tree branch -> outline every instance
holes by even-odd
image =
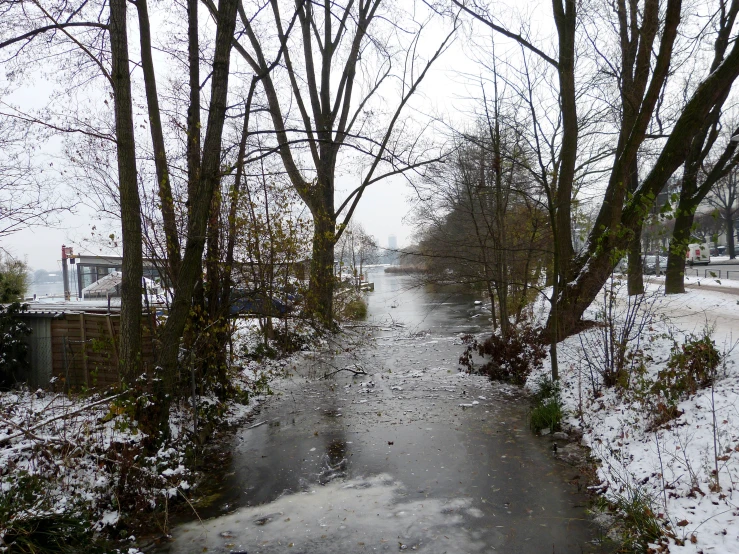
[[[51,30],[59,30],[71,27],[88,27],[104,29],[108,29],[108,26],[104,24],[92,22],[73,22],[69,23],[58,23],[38,28],[21,35],[0,43],[0,49],[2,49],[13,44],[27,39],[31,40],[37,36]]]
[[[463,3],[458,0],[452,0],[454,4],[473,17],[482,23],[486,25],[495,31],[514,40],[537,55],[555,68],[559,67],[558,62],[536,47],[519,34],[513,33],[502,27],[486,19],[481,15],[475,12],[469,8]]]

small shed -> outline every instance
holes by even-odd
[[[47,304],[39,303],[29,305],[27,310],[20,315],[31,329],[31,334],[26,339],[29,349],[30,370],[24,379],[33,387],[59,390],[102,389],[119,385],[121,377],[119,368],[118,349],[120,330],[120,307],[108,307],[71,303]],[[153,336],[155,320],[147,314],[142,314],[143,326],[142,358],[144,369],[148,373],[154,366]]]

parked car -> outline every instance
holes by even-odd
[[[664,254],[660,254],[658,255],[649,255],[645,256],[643,263],[643,273],[646,275],[656,275],[659,266],[659,273],[663,274],[666,268],[667,262],[667,256]]]
[[[657,255],[650,254],[645,256],[642,261],[642,266],[643,274],[650,275],[656,274],[658,257]],[[618,262],[614,269],[614,273],[626,275],[628,272],[628,258],[625,257]],[[663,274],[665,270],[667,262],[667,255],[663,253],[659,255],[659,262],[660,274]]]
[[[706,265],[710,263],[710,249],[708,243],[690,243],[686,253],[686,262],[691,266],[701,264]]]

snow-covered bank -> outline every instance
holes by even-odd
[[[70,517],[107,536],[115,527],[120,551],[128,552],[135,539],[136,518],[146,513],[150,518],[166,520],[168,506],[189,496],[200,475],[187,465],[186,454],[192,443],[192,411],[187,404],[180,404],[173,412],[170,419],[173,438],[153,455],[146,455],[141,443],[143,437],[115,395],[78,397],[40,391],[21,390],[0,394],[0,504],[6,510],[0,519],[0,552],[12,551],[20,529],[49,525],[54,518]],[[246,418],[257,403],[246,406],[234,403],[226,412],[223,421]],[[213,403],[216,399],[200,398],[201,403]]]
[[[689,279],[687,294],[664,296],[659,278],[651,280],[642,306],[636,307],[627,300],[625,283],[614,283],[612,289],[617,302],[610,304],[602,293],[585,316],[599,324],[560,343],[558,356],[563,398],[569,414],[567,423],[583,432],[583,442],[599,461],[598,477],[602,482],[600,489],[607,499],[622,506],[643,499],[672,535],[667,546],[670,552],[710,553],[739,553],[739,374],[739,304],[739,283],[710,279]],[[699,338],[707,328],[721,357],[713,384],[682,400],[676,405],[678,417],[671,420],[660,411],[660,385],[669,385],[668,366],[672,354],[680,355],[682,346],[691,336]],[[628,338],[625,386],[603,387],[604,342],[619,336],[631,309],[634,326]],[[531,388],[550,365],[546,362],[542,371],[529,377]],[[610,335],[605,325],[611,319],[614,333]],[[666,546],[652,545],[656,552]]]
[[[134,419],[136,403],[115,392],[99,394],[62,394],[24,388],[0,393],[0,552],[18,551],[27,536],[34,535],[32,541],[43,540],[39,535],[56,535],[59,542],[82,551],[135,553],[138,534],[158,528],[165,535],[168,531],[168,514],[176,503],[186,506],[197,496],[197,485],[204,475],[193,466],[191,453],[203,430],[238,424],[249,418],[269,390],[270,381],[285,373],[286,359],[254,361],[255,346],[263,343],[259,338],[260,331],[251,320],[242,321],[233,337],[235,354],[231,370],[232,383],[243,393],[224,403],[211,394],[196,396],[197,419],[191,398],[182,399],[173,406],[170,415],[170,439],[152,455],[144,447],[144,436]],[[310,331],[300,331],[297,341],[308,345],[311,339]],[[48,551],[35,545],[20,551]],[[192,432],[197,423],[199,433]]]

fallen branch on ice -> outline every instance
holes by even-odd
[[[355,375],[369,375],[362,367],[358,365],[354,365],[353,367],[351,366],[340,368],[332,372],[325,374],[323,378],[325,379],[338,373],[342,371],[347,371],[352,373]]]

